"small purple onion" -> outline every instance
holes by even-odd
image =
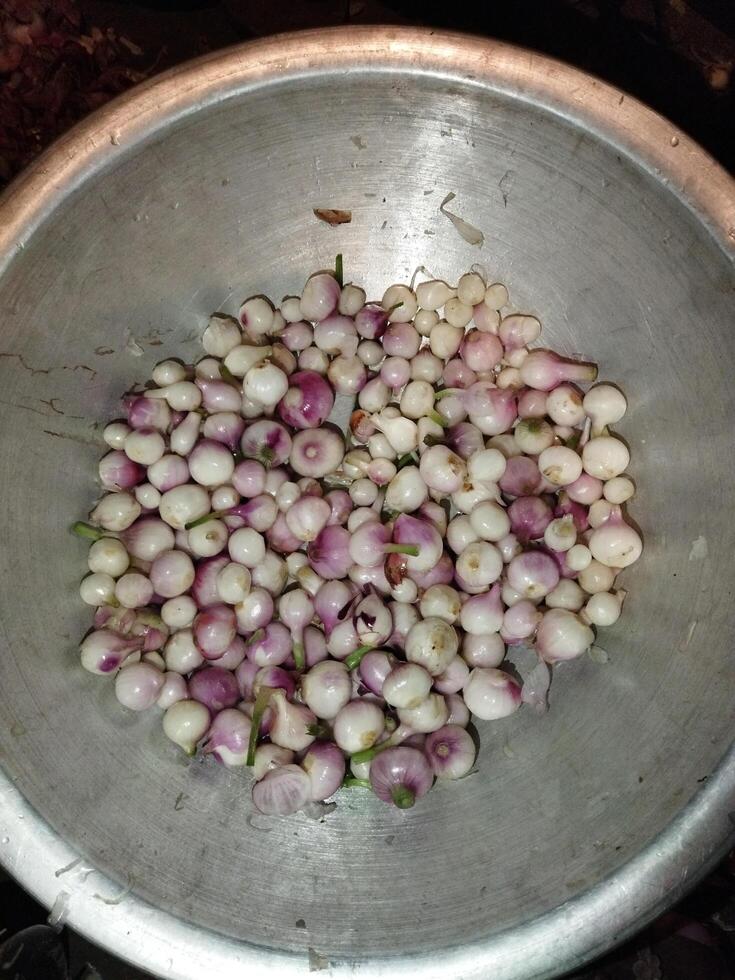
[[[518,643],[530,637],[534,634],[541,619],[542,614],[530,600],[525,599],[506,609],[503,619],[503,624],[500,631],[502,639],[509,644]]]
[[[232,531],[242,527],[249,527],[261,533],[267,531],[274,523],[278,515],[278,508],[273,496],[269,493],[263,493],[230,509],[224,519],[225,523]]]
[[[263,588],[257,587],[251,590],[244,600],[235,607],[238,633],[248,634],[265,627],[272,620],[274,612],[274,600],[268,591]]]
[[[443,673],[434,678],[434,689],[438,692],[445,695],[455,694],[462,690],[469,676],[469,669],[466,662],[459,656],[453,659]]]
[[[410,378],[410,364],[408,360],[402,357],[388,357],[381,366],[379,375],[381,381],[391,389],[396,390],[401,388],[409,382]]]
[[[239,413],[242,401],[242,392],[226,381],[197,378],[195,382],[202,392],[202,403],[206,411],[211,414],[220,413]]]
[[[344,778],[346,768],[344,755],[334,743],[324,741],[312,743],[302,761],[302,766],[310,781],[310,793],[309,800],[314,801],[323,801],[333,795],[340,787]]]
[[[342,434],[336,429],[325,427],[317,429],[308,429],[297,432],[294,437],[290,457],[290,466],[300,476],[306,476],[319,479],[338,469],[344,456],[344,440]]]
[[[245,421],[238,413],[221,411],[210,415],[205,419],[202,429],[203,436],[207,439],[224,444],[233,452],[237,451],[245,426]],[[233,389],[227,384],[227,388]]]
[[[424,745],[424,752],[436,776],[440,778],[459,779],[468,774],[474,764],[476,756],[476,749],[473,740],[465,728],[458,725],[448,724],[436,731],[427,735]]]
[[[315,540],[309,543],[307,549],[307,556],[312,567],[323,579],[341,579],[345,577],[353,563],[349,553],[350,534],[345,528],[338,525],[328,525],[320,533]]]
[[[506,468],[498,483],[502,492],[512,497],[533,496],[540,491],[544,482],[536,461],[529,457],[520,455],[511,457],[507,461]]]
[[[171,422],[171,409],[164,398],[150,398],[143,396],[131,398],[127,406],[127,417],[129,426],[134,429],[140,429],[153,428],[165,434]]]
[[[123,637],[107,629],[99,629],[86,636],[80,647],[82,666],[88,671],[98,674],[108,674],[115,673],[132,654],[139,653],[142,647],[142,640]]]
[[[241,697],[248,701],[254,699],[253,688],[256,676],[260,669],[258,665],[246,659],[235,670],[235,677]]]
[[[295,813],[304,807],[310,800],[311,788],[311,780],[300,766],[293,764],[288,764],[268,771],[262,779],[254,784],[252,791],[252,797],[255,807],[263,814],[278,816],[283,816]]]
[[[325,353],[331,356],[340,356],[353,357],[356,353],[359,341],[354,322],[352,318],[338,314],[333,314],[319,321],[314,328],[314,345]]]
[[[560,575],[558,566],[554,558],[542,551],[527,551],[513,558],[507,567],[507,579],[510,586],[523,597],[537,600],[544,597],[555,588],[559,581]]]
[[[345,523],[354,506],[348,491],[336,489],[328,492],[324,498],[329,504],[331,509],[330,517],[328,521],[329,525],[341,524]]]
[[[322,661],[326,660],[328,656],[326,641],[324,634],[319,628],[313,625],[309,625],[304,629],[303,640],[305,664],[307,669]]]
[[[155,667],[147,663],[136,663],[121,667],[115,678],[115,693],[118,701],[125,707],[134,711],[141,711],[154,706],[164,684],[164,674]]]
[[[537,349],[530,352],[521,365],[520,369],[521,379],[528,387],[543,391],[549,391],[565,381],[585,383],[589,383],[595,380],[597,376],[597,366],[591,363],[566,359],[550,350]]]
[[[233,641],[236,631],[236,618],[234,610],[228,606],[220,604],[210,606],[195,617],[193,625],[193,634],[196,645],[204,658],[208,660],[214,660],[223,655]]]
[[[229,563],[229,557],[225,555],[219,555],[214,557],[197,561],[196,572],[191,591],[192,596],[200,610],[221,604],[216,582],[218,573]]]
[[[313,330],[311,326],[303,321],[295,321],[287,325],[280,333],[280,339],[284,346],[289,350],[297,353],[310,347],[313,341]]]
[[[314,598],[315,611],[323,625],[326,634],[328,635],[335,626],[344,619],[343,613],[355,597],[355,592],[348,584],[336,578],[324,583],[319,589]]]
[[[300,298],[300,307],[302,316],[307,320],[314,321],[319,321],[329,316],[337,309],[341,293],[341,288],[332,274],[327,272],[319,272],[310,276],[305,285]]]
[[[281,423],[267,419],[260,419],[247,427],[241,439],[240,448],[245,457],[258,460],[267,468],[277,467],[288,460],[292,447],[292,439],[285,427]]]
[[[225,653],[209,663],[213,666],[217,666],[228,670],[233,671],[242,663],[246,656],[246,646],[245,642],[241,636],[236,635],[232,642],[225,652]]]
[[[521,687],[515,679],[505,672],[497,669],[477,667],[471,671],[469,679],[464,688],[464,700],[470,711],[482,720],[494,720],[505,717],[517,710],[521,702]]]
[[[230,708],[237,704],[240,699],[240,694],[237,680],[232,672],[223,668],[214,666],[207,666],[193,673],[189,680],[189,696],[209,708],[212,713],[218,712],[225,708]]]
[[[146,478],[146,471],[144,467],[128,458],[124,452],[117,450],[113,450],[100,459],[98,468],[100,482],[105,489],[121,491],[131,489]]]
[[[289,379],[289,388],[277,406],[278,414],[285,423],[295,429],[319,428],[328,417],[334,404],[334,394],[328,382],[320,375],[313,371],[296,371]]]
[[[458,725],[464,728],[468,725],[470,718],[470,713],[461,695],[457,694],[444,696],[446,701],[449,713],[447,721],[447,725]]]
[[[552,510],[542,497],[534,496],[519,496],[508,506],[507,513],[511,523],[511,530],[521,544],[526,544],[530,541],[542,538],[546,528],[553,518]]]
[[[525,419],[546,418],[546,405],[547,397],[546,393],[529,388],[521,392],[518,397],[518,414],[521,419]]]
[[[140,518],[118,535],[120,539],[131,556],[139,560],[152,562],[161,554],[174,548],[175,540],[174,532],[168,524],[156,517],[148,516]]]
[[[383,334],[382,343],[386,356],[405,358],[410,361],[418,352],[421,342],[421,337],[411,322],[396,322],[389,325]]]
[[[292,533],[287,522],[284,514],[279,512],[272,526],[267,530],[266,535],[269,547],[273,550],[286,555],[296,551],[300,548],[303,542]]]
[[[492,333],[478,330],[470,330],[465,336],[460,347],[460,356],[469,368],[474,372],[485,373],[493,370],[503,357],[503,346],[499,338]]]
[[[242,497],[249,499],[257,497],[265,493],[266,481],[266,470],[261,463],[253,459],[247,459],[240,462],[236,465],[231,478],[232,485]]]
[[[561,491],[558,496],[557,504],[554,510],[554,517],[561,517],[567,515],[571,515],[577,532],[581,534],[589,528],[588,509],[585,505],[579,502],[572,500],[566,491]]]
[[[445,365],[442,376],[443,381],[446,388],[451,388],[464,389],[468,388],[477,381],[477,374],[460,358],[453,358]]]
[[[423,753],[415,748],[404,746],[397,746],[379,753],[372,761],[370,769],[370,782],[373,790],[380,799],[401,809],[411,808],[417,799],[425,795],[432,786],[434,777],[431,767]]]
[[[454,578],[454,564],[447,552],[443,552],[441,556],[433,567],[425,572],[409,571],[410,577],[420,589],[425,590],[429,588],[433,585],[446,585],[451,584]]]
[[[249,718],[240,711],[229,707],[218,712],[205,738],[203,749],[204,754],[212,754],[220,762],[229,767],[245,765],[248,753],[251,725]],[[215,668],[206,668],[210,670]]]
[[[374,650],[366,653],[360,660],[357,670],[361,682],[372,694],[382,697],[382,690],[385,679],[396,665],[398,661],[390,652],[381,650]]]
[[[482,451],[485,447],[484,437],[476,426],[468,422],[460,422],[446,431],[446,441],[449,448],[466,461],[477,452]]]
[[[464,603],[460,611],[460,624],[467,634],[482,635],[491,634],[499,631],[502,625],[504,611],[501,599],[501,588],[499,583],[495,583],[489,590],[469,597]]]
[[[388,315],[379,304],[367,304],[355,315],[355,324],[357,331],[361,337],[370,340],[379,340],[385,332],[388,324]]]
[[[150,483],[162,493],[188,482],[190,477],[188,465],[185,459],[175,454],[166,454],[155,463],[148,467],[147,476]]]
[[[261,688],[265,687],[282,690],[285,694],[287,698],[291,698],[295,691],[295,682],[289,673],[280,666],[272,665],[268,665],[258,669],[253,682],[252,689],[253,693],[256,697]]]
[[[246,656],[260,667],[272,665],[279,666],[286,662],[291,653],[292,644],[290,630],[282,623],[275,621],[270,623],[262,630],[258,630],[247,643]]]

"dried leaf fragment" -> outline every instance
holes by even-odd
[[[335,226],[351,222],[352,218],[352,212],[348,210],[334,209],[318,208],[313,210],[314,215],[320,220],[332,226]]]

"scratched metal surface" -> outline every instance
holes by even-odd
[[[167,977],[235,976],[245,967],[291,978],[327,962],[333,975],[507,977],[551,976],[602,950],[666,905],[717,858],[728,841],[727,801],[735,783],[732,760],[719,766],[733,738],[732,553],[733,292],[735,281],[725,233],[735,213],[731,184],[694,146],[659,119],[570,69],[500,46],[415,32],[367,32],[262,42],[179,71],[79,129],[6,197],[0,223],[0,443],[2,447],[0,638],[1,859],[45,902],[68,890],[72,923],[123,956]],[[582,660],[555,671],[551,714],[539,720],[525,712],[482,727],[478,775],[437,791],[408,814],[347,791],[324,823],[298,816],[274,822],[251,814],[248,775],[185,759],[162,737],[157,712],[136,717],[117,706],[110,685],[79,670],[76,648],[89,616],[75,597],[86,549],[65,530],[94,500],[100,421],[116,414],[119,395],[167,354],[194,357],[208,312],[233,309],[246,294],[297,292],[310,269],[331,265],[335,251],[373,296],[421,264],[450,280],[474,261],[508,284],[514,304],[541,316],[550,345],[598,359],[604,377],[621,381],[632,407],[620,431],[631,445],[639,494],[633,509],[646,537],[645,561],[624,577],[631,590],[622,622],[603,634],[609,664]],[[456,191],[455,209],[485,232],[481,251],[463,242],[437,208],[447,191]],[[318,205],[352,208],[353,222],[335,231],[313,220]],[[53,869],[77,856],[100,873],[89,882],[75,870],[54,881]],[[113,908],[94,898],[122,891],[124,899]]]

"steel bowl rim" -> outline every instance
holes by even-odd
[[[617,148],[667,186],[709,230],[722,249],[735,260],[735,181],[703,150],[675,126],[626,93],[553,59],[499,42],[425,29],[388,27],[350,27],[282,35],[233,47],[179,66],[127,92],[80,123],[42,154],[0,198],[0,276],[56,206],[91,176],[155,135],[165,125],[251,89],[335,70],[379,71],[442,77],[527,101],[561,116]],[[603,881],[537,919],[479,941],[419,956],[330,961],[330,977],[496,978],[553,976],[576,966],[630,935],[700,879],[731,845],[735,820],[735,750],[733,746],[699,791],[662,833]],[[188,923],[148,905],[99,872],[87,874],[80,854],[63,841],[24,799],[5,773],[0,772],[0,860],[25,888],[50,908],[56,902],[68,924],[128,961],[166,977],[241,976],[244,969],[270,971],[283,980],[309,972],[310,958],[243,943]]]

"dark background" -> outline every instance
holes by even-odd
[[[651,105],[698,141],[732,173],[735,166],[735,0],[482,0],[478,5],[437,0],[195,0],[0,0],[0,188],[61,132],[108,99],[141,80],[183,60],[234,43],[281,31],[353,23],[421,24],[466,31],[510,41],[557,57],[608,80]],[[731,856],[681,904],[619,950],[575,975],[576,980],[735,980],[735,856]],[[65,929],[60,935],[44,925],[48,913],[0,873],[0,978],[35,980],[100,977],[104,980],[142,980],[144,974],[116,960]]]

